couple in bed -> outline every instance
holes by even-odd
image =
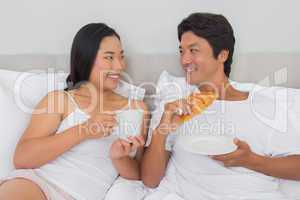
[[[208,107],[207,111],[182,124],[179,119],[183,115],[190,115],[194,105],[182,98],[165,104],[162,110],[154,113],[148,135],[149,112],[144,102],[125,98],[114,92],[120,80],[120,75],[126,67],[120,37],[115,30],[102,23],[89,24],[80,29],[73,41],[71,53],[71,65],[70,74],[67,79],[68,87],[63,91],[50,92],[36,107],[36,111],[47,110],[41,113],[33,113],[30,123],[20,140],[15,151],[14,162],[17,169],[0,183],[0,199],[18,200],[22,199],[43,200],[51,199],[55,200],[138,199],[156,200],[167,198],[171,194],[179,198],[189,200],[200,199],[207,200],[226,199],[230,200],[245,199],[251,200],[284,199],[278,191],[278,178],[300,180],[300,137],[297,115],[287,116],[288,129],[283,133],[263,123],[253,114],[251,107],[250,94],[239,91],[232,87],[228,80],[230,73],[235,40],[232,28],[228,21],[221,15],[206,13],[194,13],[183,20],[178,26],[178,34],[181,63],[186,75],[186,80],[188,84],[197,86],[201,93],[215,93],[219,97]],[[197,124],[210,126],[220,120],[225,127],[228,123],[234,126],[232,130],[224,133],[236,137],[234,141],[238,149],[232,153],[216,156],[204,156],[186,152],[179,144],[178,135],[192,134],[191,124]],[[117,125],[116,110],[127,109],[142,109],[144,113],[140,135],[121,139],[113,134]],[[256,102],[260,109],[270,109],[270,99],[260,95]],[[211,129],[206,129],[204,134],[210,133]],[[145,145],[147,137],[149,142]]]

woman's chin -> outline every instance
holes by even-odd
[[[119,84],[119,81],[110,81],[105,84],[105,88],[108,89],[113,90],[117,88]]]

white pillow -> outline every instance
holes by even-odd
[[[15,148],[18,141],[20,137],[24,131],[30,119],[30,114],[25,113],[16,106],[13,96],[12,92],[3,86],[0,81],[0,119],[1,123],[0,132],[0,161],[1,165],[0,170],[0,179],[4,177],[14,168],[12,160]]]
[[[291,199],[296,200],[300,200],[300,183],[299,181],[285,180],[280,180],[280,189],[282,193]]]
[[[186,96],[196,89],[196,86],[189,85],[186,81],[184,77],[177,77],[170,74],[166,71],[163,71],[161,74],[157,83],[157,91],[155,101],[154,101],[156,109],[152,112],[152,119],[151,119],[148,139],[146,145],[150,144],[153,129],[157,126],[161,118],[163,112],[164,104],[167,102],[182,98]],[[253,93],[257,92],[257,94],[269,96],[273,99],[274,92],[284,89],[279,87],[265,87],[258,85],[254,83],[242,83],[230,80],[230,82],[234,88],[243,91],[248,91]],[[280,190],[288,197],[294,199],[300,200],[300,181],[280,180]],[[288,104],[289,108],[296,109],[300,114],[300,90],[298,89],[285,88],[288,93]],[[171,145],[174,138],[170,135],[169,135],[166,142],[166,150],[170,150],[172,149]],[[284,98],[279,97],[281,101]]]
[[[31,112],[39,101],[49,92],[55,90],[63,90],[66,86],[65,79],[66,81],[67,74],[63,72],[52,73],[52,72],[48,73],[44,71],[21,72],[5,70],[0,70],[0,122],[1,120],[0,129],[0,161],[1,165],[0,172],[0,178],[6,176],[13,168],[12,158],[16,144],[27,126],[31,116]],[[115,92],[126,97],[131,97],[132,99],[143,100],[145,92],[145,89],[137,87],[122,80]]]
[[[68,74],[64,72],[49,72],[38,70],[27,72],[21,72],[5,70],[0,70],[0,81],[6,87],[10,90],[14,92],[14,97],[17,104],[21,106],[27,112],[31,112],[38,102],[49,92],[56,90],[63,90],[66,86],[66,78]],[[139,100],[143,100],[145,93],[145,89],[138,87],[121,80],[119,86],[115,90],[115,92],[125,97],[129,97],[133,99]]]
[[[125,97],[132,99],[139,100],[143,100],[145,96],[145,92],[146,92],[144,88],[138,87],[125,81],[121,80],[119,83],[118,87],[114,90],[117,93]]]

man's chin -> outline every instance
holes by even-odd
[[[197,85],[198,84],[196,80],[192,79],[193,78],[186,77],[186,80],[188,84],[193,85]]]
[[[190,76],[186,75],[186,77],[185,77],[188,84],[193,85],[197,85],[202,82],[200,78],[199,80],[200,77],[197,77],[197,78],[194,76]]]
[[[194,85],[198,86],[209,85],[211,86],[212,84],[211,82],[205,79],[196,79],[198,80],[192,79],[186,79],[187,83],[190,85]]]

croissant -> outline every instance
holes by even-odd
[[[217,95],[211,92],[194,92],[187,97],[187,102],[192,105],[191,108],[192,114],[186,115],[181,115],[180,118],[180,122],[182,123],[187,121],[200,114],[207,108],[217,99]]]

